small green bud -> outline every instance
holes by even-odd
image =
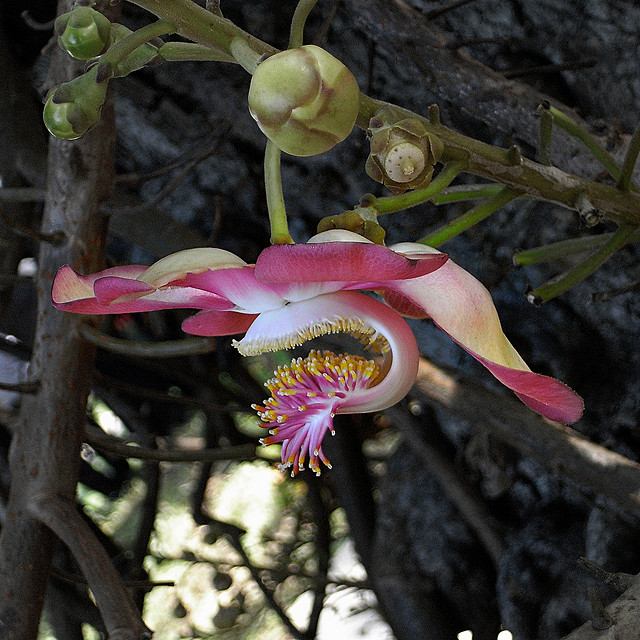
[[[424,188],[430,183],[435,163],[440,159],[444,149],[443,143],[438,137],[427,132],[421,121],[416,118],[408,118],[392,124],[386,124],[383,118],[374,115],[369,124],[370,152],[365,168],[368,175],[375,180],[385,185],[394,194],[402,193],[408,189]]]
[[[95,66],[85,74],[69,82],[53,88],[47,95],[43,113],[43,120],[51,134],[62,139],[71,140],[79,138],[99,121],[102,107],[106,96],[108,82],[97,83],[96,79],[98,66]]]
[[[252,78],[248,99],[251,114],[264,134],[280,149],[292,155],[309,156],[323,153],[346,138],[354,127],[359,108],[359,89],[356,80],[347,67],[322,48],[312,45],[308,45],[274,54],[259,64]]]
[[[55,22],[55,31],[58,36],[58,45],[73,57],[80,60],[89,60],[101,54],[107,46],[111,27],[110,21],[103,15],[89,6],[83,6],[76,4],[71,11],[58,17]]]

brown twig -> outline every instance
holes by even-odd
[[[74,502],[54,495],[42,494],[33,497],[29,504],[29,510],[32,515],[54,532],[59,539],[63,541],[72,553],[88,582],[110,637],[134,640],[151,637],[129,595],[121,578],[103,547],[95,537],[88,526],[78,513]]]
[[[143,342],[126,340],[110,336],[89,325],[85,324],[81,328],[82,336],[92,344],[113,353],[133,357],[165,358],[209,353],[215,350],[215,340],[210,338],[201,338],[193,337],[176,340],[170,340],[158,342]]]
[[[532,412],[514,398],[492,392],[467,379],[460,377],[421,358],[417,379],[413,391],[415,396],[428,402],[444,408],[468,421],[477,428],[488,432],[524,454],[530,456],[558,476],[572,480],[585,489],[607,497],[620,507],[640,517],[640,464],[592,442],[575,430],[562,424],[546,420]]]
[[[86,430],[85,441],[91,446],[101,451],[128,458],[162,462],[203,462],[225,460],[247,460],[256,458],[255,446],[251,444],[230,446],[211,449],[190,450],[180,449],[169,449],[163,450],[128,444],[124,443],[118,439],[103,433],[97,428],[87,425]]]
[[[432,446],[424,435],[424,431],[414,417],[396,407],[386,410],[385,414],[391,417],[395,425],[399,429],[407,443],[438,481],[440,485],[482,544],[496,567],[498,566],[504,550],[503,539],[499,532],[499,526],[489,512],[480,494],[473,485],[465,481],[456,471],[454,466],[436,447]]]
[[[242,558],[244,565],[249,571],[253,579],[259,587],[269,606],[278,616],[293,637],[299,640],[313,640],[313,638],[306,633],[299,630],[293,623],[280,606],[275,599],[273,591],[266,585],[262,578],[258,569],[253,565],[242,544],[241,537],[247,532],[242,529],[234,525],[214,519],[210,519],[210,524],[219,528],[229,540],[234,548]]]

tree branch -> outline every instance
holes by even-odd
[[[108,634],[109,640],[139,640],[151,637],[151,634],[143,623],[137,610],[119,575],[105,550],[79,515],[75,504],[70,500],[46,493],[34,496],[29,505],[29,512],[50,529],[62,540],[71,551],[88,583],[104,621]]]
[[[530,456],[557,476],[569,479],[593,493],[607,497],[620,507],[640,517],[640,464],[592,442],[577,431],[565,425],[547,420],[533,413],[516,399],[490,391],[471,381],[458,376],[421,358],[415,386],[412,393],[416,397],[443,408],[468,421],[475,427],[485,431],[518,450],[521,454]]]

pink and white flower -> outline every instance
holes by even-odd
[[[52,299],[57,308],[78,313],[111,314],[181,307],[201,310],[183,322],[184,332],[207,336],[246,334],[233,344],[245,356],[295,347],[314,337],[337,332],[349,333],[382,357],[380,363],[358,356],[312,351],[309,357],[296,359],[287,367],[281,367],[267,384],[272,395],[257,411],[270,435],[263,439],[264,444],[282,443],[282,468],[292,467],[294,475],[308,461],[310,468],[319,474],[319,461],[329,464],[320,447],[325,433],[333,430],[332,421],[334,414],[372,412],[387,408],[405,396],[415,380],[419,357],[415,338],[402,316],[429,318],[490,371],[499,380],[514,391],[526,405],[549,419],[570,423],[580,419],[584,403],[576,393],[554,378],[531,372],[504,334],[490,295],[480,282],[435,249],[414,243],[402,243],[386,249],[348,231],[328,231],[315,236],[306,244],[276,245],[263,250],[255,265],[248,265],[232,253],[215,248],[193,249],[172,254],[148,267],[134,266],[117,267],[82,277],[67,266],[61,268],[54,281]],[[378,291],[384,302],[363,294],[362,290]]]

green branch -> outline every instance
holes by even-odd
[[[437,247],[472,226],[496,212],[500,208],[519,196],[520,192],[505,186],[500,192],[483,203],[473,208],[467,212],[417,241],[428,246]]]
[[[283,193],[280,167],[281,161],[281,151],[271,140],[267,140],[264,159],[264,173],[266,197],[271,229],[271,244],[292,244],[293,241],[289,233],[287,217]]]
[[[598,251],[568,271],[552,279],[539,287],[530,291],[527,295],[527,299],[534,304],[539,305],[563,293],[579,283],[591,274],[617,251],[626,244],[637,229],[631,225],[623,225],[614,233],[608,239]]]
[[[585,198],[607,218],[619,223],[640,225],[640,194],[627,191],[568,174],[552,166],[545,166],[522,157],[516,152],[492,146],[451,130],[440,123],[417,115],[408,110],[361,95],[357,126],[366,130],[370,120],[381,108],[390,111],[394,119],[418,118],[427,132],[440,138],[444,145],[443,161],[466,160],[465,171],[518,190],[525,196],[558,204],[577,211],[576,202]],[[231,55],[231,43],[236,38],[242,38],[256,54],[275,53],[274,48],[247,33],[226,19],[207,11],[190,0],[130,0],[135,4],[172,23],[179,34],[188,39]],[[613,158],[600,147],[596,140],[558,110],[551,107],[554,122],[585,143],[617,180],[620,174]]]
[[[295,48],[303,45],[304,37],[304,29],[307,18],[310,12],[316,4],[318,0],[299,0],[291,23],[290,35],[288,48]]]
[[[567,115],[553,106],[543,103],[542,108],[547,109],[553,119],[553,123],[556,124],[568,133],[582,142],[601,163],[607,170],[613,178],[617,180],[620,174],[620,170],[614,158],[605,150],[598,143],[590,134],[571,118]]]
[[[617,185],[618,188],[623,191],[629,191],[632,185],[631,181],[634,169],[640,149],[640,125],[638,125],[629,143],[625,156]]]
[[[425,202],[448,186],[461,172],[465,170],[465,162],[460,160],[447,163],[428,187],[411,191],[398,195],[379,198],[368,198],[366,206],[375,209],[378,215],[393,213]]]

